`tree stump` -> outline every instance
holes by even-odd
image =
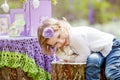
[[[52,67],[51,80],[85,80],[85,64],[79,63],[72,63],[64,62],[66,63],[60,62],[52,62],[51,65]]]
[[[51,76],[51,80],[85,80],[85,68],[86,64],[82,63],[75,63],[61,62],[53,62],[51,63],[52,71]],[[107,80],[104,75],[104,68],[102,68],[100,76],[101,79],[99,80]]]
[[[2,67],[4,68],[0,68],[0,80],[33,80],[31,78],[27,76],[27,73],[23,72],[23,70],[19,68],[16,69],[7,67]]]

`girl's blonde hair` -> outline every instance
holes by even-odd
[[[48,27],[51,27],[54,31],[55,32],[59,30],[60,30],[65,33],[66,31],[64,30],[68,30],[70,28],[70,24],[67,22],[65,18],[63,20],[59,20],[54,18],[47,18],[49,19],[45,19],[45,20],[41,22],[40,27],[39,25],[37,33],[38,37],[38,40],[40,45],[42,49],[45,54],[51,54],[52,52],[51,48],[54,46],[52,46],[47,44],[47,42],[49,38],[46,38],[42,36],[43,30]]]

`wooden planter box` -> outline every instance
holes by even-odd
[[[20,68],[15,69],[7,67],[4,67],[0,69],[0,80],[31,80],[33,79],[27,76],[27,73],[23,72]]]
[[[86,65],[85,64],[77,63],[69,63],[57,62],[53,62],[51,63],[52,67],[51,80],[85,80],[85,67]],[[106,80],[103,73],[104,69],[103,69],[101,73],[101,80]]]

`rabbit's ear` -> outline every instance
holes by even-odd
[[[65,21],[66,21],[68,20],[64,17],[61,18]]]

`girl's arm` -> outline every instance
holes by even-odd
[[[70,44],[74,52],[78,54],[79,55],[75,58],[75,62],[79,62],[84,63],[86,62],[87,58],[91,51],[90,51],[88,43],[86,39],[81,36],[76,36],[74,35],[71,40],[71,43]]]

